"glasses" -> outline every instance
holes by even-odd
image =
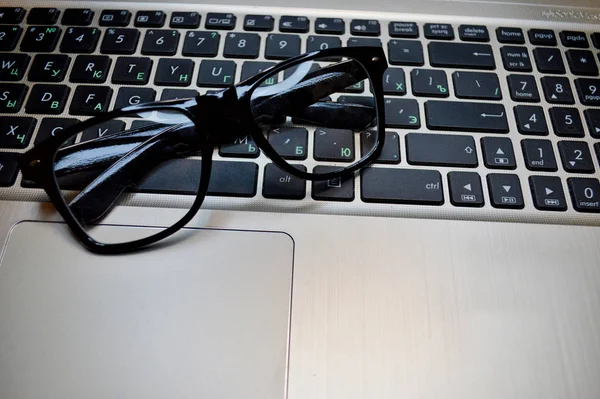
[[[23,179],[44,189],[60,214],[83,245],[97,253],[114,254],[130,252],[168,237],[186,225],[198,211],[209,191],[213,152],[215,148],[233,144],[248,136],[278,167],[296,177],[307,180],[347,179],[378,157],[384,144],[385,130],[384,103],[382,81],[387,64],[384,52],[380,46],[330,49],[301,55],[278,64],[234,86],[191,99],[155,102],[126,107],[94,117],[57,133],[24,154],[20,160]],[[159,184],[161,193],[184,196],[178,212],[169,212],[173,217],[169,228],[134,229],[127,237],[112,237],[99,225],[117,206],[138,205],[149,199],[146,194]],[[327,151],[314,150],[313,158],[325,163],[310,171],[296,161],[308,159],[308,136],[326,144]],[[371,148],[357,156],[353,153],[355,134],[366,132]],[[168,167],[168,175],[155,173],[159,168]],[[86,102],[93,108],[93,98],[87,98]],[[343,93],[361,93],[351,97]]]

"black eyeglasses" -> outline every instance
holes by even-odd
[[[65,129],[24,154],[19,161],[24,180],[31,181],[42,187],[76,236],[87,248],[98,253],[113,254],[129,252],[168,237],[188,223],[198,211],[209,189],[213,151],[218,146],[231,144],[249,135],[261,150],[280,168],[297,177],[308,180],[344,179],[366,166],[380,155],[385,135],[384,103],[382,81],[387,64],[384,52],[379,46],[331,49],[305,54],[288,60],[258,74],[235,86],[191,99],[148,103],[108,112]],[[174,168],[162,191],[181,194],[183,186],[188,187],[184,210],[168,213],[175,215],[171,226],[165,229],[132,229],[133,233],[125,239],[112,237],[98,226],[116,205],[135,205],[143,202],[145,194],[135,193],[135,187],[151,182],[156,166],[188,160],[185,167]],[[311,172],[293,162],[306,159],[309,145],[297,145],[310,139],[328,142],[329,154],[314,153],[312,157],[325,163]],[[356,157],[348,142],[354,143],[354,133],[367,132],[372,147]]]

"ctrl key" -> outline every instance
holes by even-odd
[[[361,197],[364,202],[410,204],[433,205],[442,205],[444,201],[441,176],[438,171],[430,170],[396,169],[371,167],[362,171]]]
[[[0,152],[0,187],[9,187],[13,185],[16,179],[18,172],[18,159],[20,154],[14,153]]]
[[[579,212],[600,212],[600,184],[597,179],[589,178],[569,178],[567,180],[573,204],[574,209]]]

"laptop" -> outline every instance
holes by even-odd
[[[600,398],[600,79],[600,5],[594,0],[464,1],[365,1],[283,3],[269,0],[208,4],[180,2],[2,1],[0,15],[0,398],[209,398],[288,399],[409,398]],[[154,100],[192,97],[236,83],[284,58],[317,49],[367,43],[384,47],[390,67],[386,74],[386,150],[366,173],[356,175],[349,185],[327,180],[328,191],[280,172],[274,173],[270,160],[248,139],[215,150],[213,177],[218,183],[194,219],[171,240],[131,254],[111,256],[93,254],[77,242],[42,190],[26,182],[17,167],[19,155],[50,135],[88,117],[77,112],[76,93],[100,95],[107,109]],[[125,240],[134,231],[167,226],[186,196],[158,190],[132,206],[118,206],[98,228],[102,236]],[[159,68],[183,61],[189,73],[177,82],[161,80]],[[308,156],[298,162],[310,169],[323,163],[313,157],[317,140],[309,136],[305,149]],[[97,38],[84,53],[68,35],[93,32]],[[132,76],[118,66],[124,62],[141,69]],[[364,144],[358,134],[351,144],[357,155]],[[38,108],[50,95],[55,108]],[[92,60],[97,69],[85,70]]]

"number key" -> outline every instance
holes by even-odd
[[[13,51],[22,33],[22,28],[17,26],[0,26],[0,51]]]
[[[568,78],[564,77],[543,77],[541,80],[542,85],[545,96],[547,102],[551,103],[562,104],[574,104],[574,99],[570,84]]]
[[[521,141],[524,158],[527,169],[535,171],[557,171],[558,169],[551,141],[547,140],[531,139],[526,139]]]
[[[584,137],[584,128],[578,110],[574,108],[570,108],[554,107],[549,110],[551,119],[555,134],[558,136],[567,137]]]
[[[174,55],[176,52],[180,34],[177,30],[148,30],[145,36],[141,52],[145,55]]]
[[[548,128],[544,114],[543,108],[538,106],[521,106],[515,106],[514,111],[518,129],[521,134],[534,135],[548,135]]]
[[[182,54],[185,56],[210,57],[216,57],[220,40],[220,34],[217,32],[189,31],[187,34],[184,42]]]
[[[558,146],[563,166],[566,172],[577,173],[594,173],[595,171],[591,154],[587,144],[588,143],[575,141],[562,141],[558,143]]]
[[[600,212],[600,184],[597,179],[587,178],[569,178],[567,181],[568,183],[574,209],[579,212]]]
[[[448,84],[446,75],[444,71],[440,70],[414,69],[411,72],[412,91],[414,95],[419,96],[444,97],[448,97]]]
[[[107,30],[101,45],[100,51],[105,54],[131,54],[135,53],[139,39],[140,34],[137,29],[116,28],[112,28]]]
[[[340,38],[331,36],[309,36],[307,43],[307,52],[311,52],[315,51],[324,50],[331,48],[337,48],[341,47],[341,42]]]
[[[278,59],[276,60],[286,59],[300,54],[301,41],[299,35],[274,34],[270,34],[267,39],[265,54],[265,58],[270,59]]]
[[[530,75],[509,75],[507,78],[510,91],[511,98],[515,101],[524,102],[539,102],[540,98],[539,93],[536,82],[534,77]]]
[[[64,53],[91,53],[95,51],[100,36],[100,32],[97,28],[76,27],[67,28],[60,47],[60,51]]]
[[[581,78],[575,80],[575,83],[579,98],[581,103],[585,105],[596,106],[600,106],[600,79],[587,79]]]
[[[223,55],[230,58],[258,58],[260,43],[260,37],[258,34],[250,33],[229,33],[226,37]]]
[[[58,39],[61,33],[61,29],[56,27],[33,26],[28,28],[20,47],[22,52],[52,52],[55,48],[58,42]]]

